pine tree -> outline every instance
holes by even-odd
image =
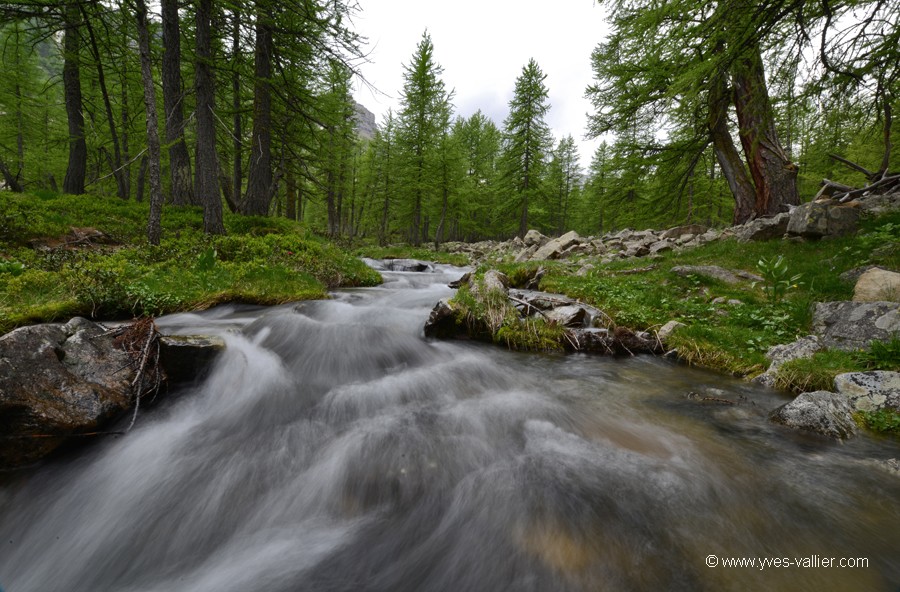
[[[548,101],[548,90],[544,83],[546,76],[540,69],[535,60],[531,59],[515,82],[514,95],[509,104],[510,112],[504,124],[503,163],[504,180],[512,196],[512,202],[508,208],[518,215],[518,236],[524,236],[529,227],[529,209],[538,205],[543,195],[543,177],[545,170],[547,154],[551,148],[552,136],[544,118],[550,108]]]
[[[440,141],[449,123],[449,116],[451,95],[446,90],[440,76],[443,70],[434,60],[434,49],[430,36],[426,30],[409,64],[404,66],[404,85],[401,97],[401,108],[398,116],[397,145],[399,160],[399,175],[402,181],[402,213],[408,224],[408,241],[417,246],[427,239],[428,231],[427,209],[440,199],[440,189],[434,176]]]

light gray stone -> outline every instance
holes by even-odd
[[[867,372],[844,373],[835,377],[835,389],[842,395],[847,397],[855,410],[864,411],[876,411],[884,408],[900,411],[900,372],[884,371],[869,371]]]
[[[845,439],[853,436],[857,431],[857,426],[853,418],[853,410],[848,398],[841,394],[824,391],[817,391],[799,394],[793,401],[774,410],[770,415],[770,420],[774,422],[791,428],[815,432],[832,438]]]
[[[674,333],[679,329],[688,325],[681,322],[675,320],[671,320],[663,325],[657,333],[660,340],[664,342]]]
[[[787,230],[790,214],[786,213],[782,213],[771,217],[763,218],[758,218],[739,226],[734,227],[731,229],[736,239],[740,242],[760,241],[781,238]]]
[[[864,272],[857,281],[854,291],[853,302],[877,302],[881,301],[900,302],[900,273],[886,270],[875,267]]]
[[[584,307],[577,305],[568,305],[555,308],[545,313],[547,320],[562,326],[571,327],[583,327],[586,316],[586,311]]]
[[[532,260],[545,260],[558,258],[563,251],[574,244],[582,242],[579,236],[575,231],[571,231],[561,236],[551,240],[539,248],[532,258]]]
[[[531,228],[524,236],[523,241],[526,246],[531,246],[535,245],[539,247],[547,243],[550,239],[538,231]]]
[[[816,239],[821,238],[842,236],[855,233],[858,227],[858,221],[860,214],[860,208],[842,204],[833,200],[821,200],[802,204],[795,208],[790,214],[789,224],[786,230],[787,234]]]
[[[848,351],[858,349],[868,349],[872,340],[889,341],[900,329],[900,305],[893,302],[879,302],[863,303],[848,301],[816,303],[813,315],[813,332],[819,336],[824,346]]]
[[[671,269],[672,273],[682,276],[698,275],[708,277],[722,281],[729,284],[736,284],[745,281],[762,281],[761,276],[744,271],[732,271],[718,266],[704,265],[698,266],[676,266]]]
[[[676,239],[685,235],[701,235],[709,229],[705,226],[697,224],[689,224],[668,229],[661,234],[659,238],[666,239]]]

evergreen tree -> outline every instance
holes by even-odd
[[[504,180],[512,196],[508,209],[516,213],[518,218],[518,236],[524,236],[529,227],[529,209],[538,205],[543,195],[543,177],[545,170],[547,154],[551,148],[552,138],[549,128],[544,119],[549,109],[547,88],[544,83],[546,76],[540,69],[535,60],[531,58],[515,82],[514,95],[509,104],[510,112],[504,123],[503,158],[503,170]]]
[[[556,219],[555,230],[557,234],[562,234],[569,228],[570,200],[573,194],[580,186],[581,169],[577,148],[573,137],[569,135],[561,139],[557,147],[553,152],[550,167],[550,184],[553,198],[552,205]]]
[[[404,66],[404,85],[401,97],[401,107],[398,115],[397,146],[399,161],[398,171],[401,181],[402,214],[408,225],[408,239],[411,244],[419,245],[428,238],[427,209],[440,199],[440,188],[435,173],[441,139],[449,123],[450,104],[451,96],[446,90],[440,76],[443,70],[434,60],[434,49],[430,35],[425,31],[409,64]]]

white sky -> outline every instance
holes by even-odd
[[[589,55],[606,31],[602,8],[592,0],[460,0],[453,2],[429,0],[358,0],[362,11],[353,19],[357,32],[367,38],[370,62],[360,65],[361,72],[381,95],[358,83],[354,98],[376,114],[379,125],[390,106],[397,113],[403,82],[403,65],[408,64],[426,27],[433,41],[435,61],[444,69],[442,78],[448,90],[454,90],[455,115],[469,117],[479,109],[502,129],[517,78],[530,58],[534,58],[545,74],[551,108],[546,118],[556,141],[570,133],[580,148],[582,166],[586,169],[599,141],[584,141],[587,117],[592,108],[583,94],[592,77]]]

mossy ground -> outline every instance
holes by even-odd
[[[198,208],[166,208],[163,215],[163,237],[160,246],[149,245],[144,237],[148,205],[95,196],[31,195],[2,192],[0,200],[0,333],[30,323],[58,320],[78,315],[100,318],[130,317],[200,309],[231,301],[266,304],[325,297],[328,289],[344,286],[377,285],[382,278],[356,258],[313,234],[301,224],[284,219],[224,215],[228,235],[212,237],[202,233],[202,211]],[[111,238],[110,244],[77,244],[45,249],[33,248],[33,243],[66,236],[73,227],[93,227]]]

